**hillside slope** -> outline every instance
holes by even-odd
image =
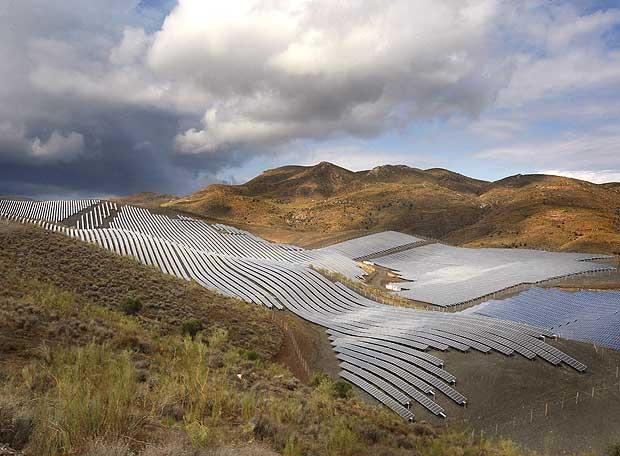
[[[312,385],[303,385],[273,359],[281,347],[283,335],[265,309],[214,294],[198,286],[161,274],[156,270],[90,245],[33,227],[0,221],[0,454],[50,456],[75,454],[93,456],[195,456],[238,455],[243,456],[380,454],[397,456],[415,453],[423,456],[437,454],[482,454],[500,456],[526,454],[505,443],[500,446],[453,431],[439,431],[424,423],[411,425],[380,407],[368,404],[355,397],[340,383],[318,375]]]
[[[493,182],[477,180],[443,169],[423,170],[400,165],[385,165],[366,171],[353,172],[326,162],[313,166],[287,166],[266,171],[243,185],[212,185],[191,195],[166,202],[163,206],[257,229],[264,236],[284,240],[296,239],[290,232],[309,233],[310,243],[317,240],[310,233],[331,233],[335,239],[342,233],[356,234],[389,229],[441,239],[454,244],[473,246],[524,247],[568,251],[572,250],[620,253],[620,187],[613,184],[600,185],[564,177],[541,175],[519,175]]]

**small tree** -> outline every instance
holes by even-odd
[[[182,333],[185,335],[189,335],[193,339],[203,328],[202,322],[197,319],[191,319],[185,321],[182,325]]]
[[[138,298],[128,297],[122,302],[121,307],[124,313],[128,315],[135,315],[139,313],[142,307],[142,303]]]

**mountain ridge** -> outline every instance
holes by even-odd
[[[383,230],[394,230],[435,238],[452,244],[476,247],[522,247],[562,251],[575,250],[620,254],[620,183],[597,184],[568,177],[539,174],[519,174],[491,182],[473,178],[442,168],[421,169],[402,165],[384,165],[361,171],[352,171],[328,162],[322,162],[312,166],[291,165],[270,169],[242,184],[235,185],[213,184],[187,196],[160,202],[162,207],[187,212],[233,224],[241,224],[247,229],[264,227],[298,233],[361,234]],[[278,240],[276,233],[271,239]]]

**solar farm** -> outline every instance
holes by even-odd
[[[440,354],[445,350],[491,352],[540,360],[573,370],[575,375],[588,369],[585,365],[546,341],[558,334],[565,335],[566,323],[546,320],[533,311],[515,315],[494,310],[494,304],[462,312],[444,312],[445,308],[460,304],[526,283],[539,283],[559,277],[610,270],[609,266],[593,261],[607,257],[584,254],[565,254],[520,250],[456,248],[396,232],[379,233],[316,250],[308,250],[292,245],[271,243],[238,228],[209,223],[183,215],[160,214],[146,209],[97,200],[31,202],[0,200],[0,217],[25,223],[30,223],[135,259],[169,274],[223,294],[278,311],[287,311],[325,328],[341,368],[340,376],[360,388],[407,420],[414,420],[416,410],[421,408],[438,417],[447,416],[442,403],[449,401],[465,407],[468,399],[456,389],[457,379],[446,368]],[[340,274],[352,280],[362,281],[365,273],[359,265],[362,260],[393,270],[404,280],[399,296],[435,304],[437,310],[426,311],[385,305],[365,297],[342,283],[331,280],[316,270],[321,269]],[[603,321],[619,301],[601,303],[597,311]],[[573,312],[585,312],[583,306]]]

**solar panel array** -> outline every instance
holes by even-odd
[[[533,288],[513,297],[502,300],[492,300],[467,309],[464,313],[503,319],[524,323],[536,324],[547,328],[561,337],[574,340],[594,342],[600,345],[620,350],[620,292],[586,290],[574,292],[555,289]]]
[[[99,200],[82,200],[60,201],[22,201],[0,200],[0,214],[16,216],[29,219],[46,221],[51,222],[60,222],[99,202]]]
[[[427,242],[425,240],[406,234],[393,231],[386,231],[357,238],[332,245],[321,250],[332,252],[338,252],[346,257],[360,261],[376,256],[385,255],[395,250],[403,248],[407,248]]]
[[[443,361],[428,350],[442,351],[452,349],[464,352],[474,350],[484,353],[494,351],[507,355],[518,354],[528,359],[541,358],[555,365],[563,363],[578,371],[586,370],[586,366],[542,340],[543,336],[551,336],[551,331],[536,326],[481,316],[431,312],[387,306],[366,298],[340,283],[332,282],[308,266],[318,262],[330,268],[354,271],[355,263],[344,255],[321,251],[307,251],[298,247],[270,243],[241,230],[221,225],[212,225],[186,217],[168,217],[130,206],[118,206],[118,211],[106,221],[110,228],[76,229],[38,221],[45,227],[100,246],[119,254],[133,257],[144,264],[156,266],[164,272],[186,280],[193,280],[205,287],[235,298],[277,309],[286,309],[307,320],[325,327],[340,363],[342,377],[353,383],[408,420],[414,419],[412,404],[422,407],[438,417],[446,416],[441,401],[451,401],[464,406],[468,399],[455,389],[456,377],[444,370]]]
[[[436,243],[422,246],[374,259],[373,263],[396,271],[404,281],[397,284],[402,290],[395,293],[402,297],[429,303],[439,306],[451,306],[468,303],[474,300],[489,296],[496,292],[513,288],[521,284],[535,284],[550,280],[588,272],[594,272],[614,269],[609,266],[589,261],[606,256],[599,255],[572,253],[560,253],[521,249],[507,249],[485,248],[476,249],[456,247]]]
[[[117,211],[117,204],[113,202],[103,201],[93,206],[90,210],[86,212],[77,220],[76,227],[79,229],[90,229],[99,227],[103,225],[105,220],[110,217],[113,210]]]

